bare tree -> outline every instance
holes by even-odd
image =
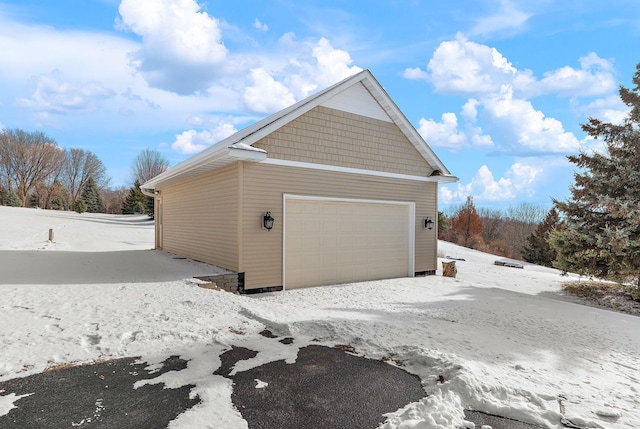
[[[109,185],[110,179],[107,175],[107,171],[103,163],[96,155],[91,152],[80,149],[70,149],[66,154],[62,174],[60,180],[63,186],[67,189],[68,197],[68,206],[71,207],[81,193],[89,178],[93,178],[98,188],[103,189]]]
[[[490,242],[496,240],[504,238],[502,234],[502,228],[504,224],[504,215],[502,211],[498,209],[482,208],[478,208],[477,211],[482,221],[483,227],[483,237],[486,242]]]
[[[34,190],[31,195],[30,199],[31,205],[46,209],[63,209],[67,208],[65,203],[66,199],[66,190],[57,179],[55,173],[47,178],[47,180],[38,182],[34,187]]]
[[[138,180],[141,184],[146,182],[161,173],[167,170],[169,166],[169,162],[158,150],[147,148],[138,154],[135,159],[132,168],[132,173],[134,181]]]
[[[23,207],[27,205],[28,197],[31,191],[37,183],[45,181],[60,168],[64,152],[55,141],[41,132],[28,132],[18,129],[10,129],[0,132],[0,164],[10,190],[14,190],[22,202]]]
[[[509,207],[507,211],[507,217],[524,223],[537,225],[543,221],[548,211],[542,206],[526,202],[522,202],[514,207]]]
[[[507,215],[508,221],[505,225],[505,235],[516,251],[522,253],[527,243],[527,238],[535,231],[537,227],[545,218],[547,210],[542,206],[526,202],[522,202],[516,206],[510,207],[507,211]]]
[[[101,190],[101,195],[106,213],[113,214],[121,214],[122,212],[121,208],[123,203],[127,196],[129,192],[129,188],[123,187],[119,187],[114,189],[105,189]]]

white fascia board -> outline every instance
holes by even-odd
[[[454,183],[460,180],[459,179],[459,178],[455,176],[451,175],[441,175],[437,176],[432,176],[428,177],[429,181],[430,182],[445,183]]]
[[[146,188],[153,189],[158,184],[182,174],[189,170],[194,169],[206,164],[219,157],[224,155],[224,151],[225,147],[216,145],[211,147],[165,171],[159,175],[144,183],[142,186]]]
[[[146,196],[154,198],[156,196],[154,191],[153,188],[145,188],[141,186],[141,192]]]
[[[354,168],[330,165],[277,159],[272,158],[268,158],[260,162],[269,165],[273,165],[318,170],[345,173],[365,175],[394,179],[398,179],[425,182],[451,183],[457,181],[457,177],[449,175],[431,176],[427,177],[403,174],[380,171]]]
[[[256,148],[248,149],[242,146],[238,147],[227,147],[205,157],[199,159],[193,158],[154,178],[142,185],[143,193],[147,194],[160,185],[177,179],[181,176],[190,172],[199,171],[202,173],[222,167],[237,161],[259,162],[265,160],[267,156],[266,151]]]
[[[266,160],[267,156],[267,152],[261,149],[253,148],[250,149],[233,147],[229,147],[227,152],[229,157],[233,158],[239,161],[243,161],[258,162]]]

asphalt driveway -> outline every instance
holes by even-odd
[[[234,380],[233,402],[251,429],[311,429],[315,428],[374,429],[385,420],[383,415],[425,396],[419,378],[384,362],[367,359],[333,348],[312,345],[301,349],[294,364],[276,361],[233,375],[229,374],[236,362],[255,356],[256,352],[243,348],[233,348],[220,356],[222,364],[216,373]],[[0,427],[7,429],[81,428],[166,428],[173,419],[201,401],[199,397],[190,398],[191,385],[173,389],[161,384],[146,384],[134,390],[135,381],[155,378],[168,371],[179,371],[186,368],[186,362],[176,355],[166,359],[161,369],[150,373],[137,358],[126,358],[86,365],[61,367],[42,373],[0,382],[0,395],[27,395],[14,402],[15,407],[0,418]],[[466,417],[479,426],[490,423],[494,429],[529,429],[535,426],[471,411]],[[256,389],[256,379],[269,384],[267,389]],[[281,339],[286,343],[293,339]]]

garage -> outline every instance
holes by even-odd
[[[208,263],[234,273],[237,279],[233,292],[256,293],[303,287],[435,274],[437,269],[437,244],[438,185],[457,181],[368,70],[364,70],[264,118],[220,141],[143,184],[140,189],[156,202],[156,248],[181,256]]]
[[[286,289],[379,279],[414,276],[414,258],[415,204],[411,202],[339,199],[284,195],[284,235],[283,258],[284,285]]]

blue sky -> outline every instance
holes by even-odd
[[[0,127],[44,132],[64,147],[91,150],[105,163],[114,186],[131,185],[130,168],[135,155],[145,148],[158,149],[174,164],[261,118],[362,69],[370,69],[403,112],[460,182],[439,187],[441,206],[458,205],[471,195],[478,206],[504,209],[523,201],[550,206],[550,198],[566,199],[574,170],[565,155],[598,148],[579,128],[590,116],[617,122],[627,114],[616,93],[620,84],[628,86],[640,56],[640,5],[637,0],[584,1],[564,0],[518,1],[514,0],[386,1],[301,1],[91,0],[0,0]]]

